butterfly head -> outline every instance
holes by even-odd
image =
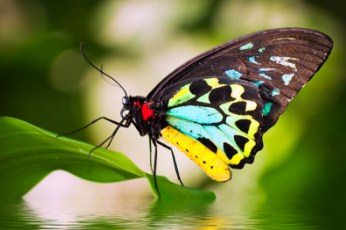
[[[130,112],[129,114],[130,110],[130,103],[129,98],[126,94],[122,99],[123,108],[121,110],[120,114],[123,119],[125,119],[129,116]]]
[[[122,107],[121,113],[121,117],[126,120],[131,120],[131,123],[134,124],[134,125],[141,135],[146,135],[147,133],[147,127],[148,111],[150,114],[151,109],[148,109],[147,105],[145,102],[146,98],[138,96],[134,97],[125,95],[122,99],[123,109]]]
[[[142,136],[149,134],[151,139],[156,140],[159,138],[161,129],[164,124],[165,113],[163,107],[164,107],[164,103],[156,101],[149,100],[145,97],[139,96],[124,96],[122,100],[123,106],[121,113],[121,117],[125,120],[129,121],[129,123],[133,124]]]

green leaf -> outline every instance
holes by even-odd
[[[65,137],[56,137],[56,134],[42,129],[20,120],[8,117],[0,117],[0,199],[7,201],[19,199],[29,191],[47,175],[56,169],[64,170],[84,179],[96,182],[117,182],[139,178],[148,178],[154,197],[158,198],[158,194],[155,189],[153,176],[144,172],[123,154],[100,148],[96,149],[91,155],[89,152],[93,147],[92,145]],[[160,192],[160,200],[195,200],[212,201],[215,197],[214,193],[180,186],[169,181],[164,177],[158,176],[157,180]]]

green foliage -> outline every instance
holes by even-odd
[[[3,201],[10,201],[18,199],[24,195],[44,178],[48,174],[53,171],[59,169],[64,170],[84,179],[96,182],[117,182],[139,178],[148,178],[154,197],[159,198],[154,186],[153,176],[146,173],[141,170],[131,161],[125,155],[100,148],[96,149],[91,155],[89,152],[93,146],[79,141],[64,137],[56,137],[56,134],[47,131],[20,120],[8,117],[0,117],[0,124],[0,196]],[[215,196],[210,192],[183,187],[172,183],[162,176],[157,177],[161,198],[163,201],[179,199],[180,201],[189,199],[209,201],[213,200]]]

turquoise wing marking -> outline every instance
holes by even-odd
[[[236,144],[233,138],[229,138],[216,126],[203,126],[204,129],[208,134],[213,141],[215,145],[225,153],[229,159],[232,158],[233,155],[240,152],[240,149],[236,147]],[[231,152],[234,154],[228,154],[228,150],[225,147],[225,143],[229,143],[234,147],[235,147],[235,151]]]
[[[193,138],[197,140],[201,138],[211,139],[207,133],[204,129],[203,126],[197,123],[191,121],[185,120],[170,116],[168,116],[166,120],[169,124],[184,134]]]
[[[222,121],[223,117],[223,115],[215,109],[211,107],[200,106],[192,105],[187,105],[183,106],[177,107],[171,109],[166,112],[167,115],[178,118],[182,119],[187,120],[201,124],[212,124],[217,123]]]
[[[218,126],[218,127],[223,134],[228,138],[229,142],[231,142],[239,154],[240,153],[242,152],[238,146],[237,145],[235,141],[235,137],[236,135],[240,135],[244,136],[244,135],[240,133],[240,132],[229,126],[225,124],[222,124]],[[225,150],[224,151],[225,153]]]

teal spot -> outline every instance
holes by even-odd
[[[234,69],[230,69],[230,70],[225,71],[225,73],[228,77],[236,79],[240,79],[242,75],[242,74]]]
[[[272,97],[276,96],[280,94],[280,90],[276,88],[274,89],[273,90],[271,94]]]
[[[253,82],[250,82],[257,87],[258,87],[265,82],[262,81],[257,81]]]
[[[282,80],[283,80],[285,85],[289,85],[289,84],[292,79],[294,75],[293,73],[291,74],[286,74],[282,75]]]
[[[246,44],[241,46],[239,49],[242,50],[246,50],[250,49],[254,47],[254,44],[251,42],[250,42]]]
[[[259,49],[258,48],[258,52],[262,53],[265,49],[265,47],[263,47]]]
[[[259,65],[261,64],[259,63],[255,60],[256,56],[252,56],[247,59],[254,64]]]
[[[263,110],[262,108],[262,112],[263,116],[267,116],[270,112],[272,107],[272,103],[270,102],[266,102],[264,105]]]
[[[272,78],[264,73],[261,73],[258,75],[269,80],[272,80]]]

